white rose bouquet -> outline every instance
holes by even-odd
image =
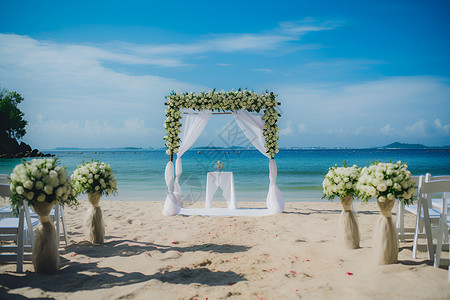
[[[326,175],[322,185],[323,187],[323,198],[328,198],[328,200],[332,200],[337,196],[341,197],[345,197],[349,195],[356,195],[357,191],[356,186],[361,171],[362,170],[355,165],[349,168],[344,160],[344,167],[337,167],[337,165],[331,167]]]
[[[84,192],[91,193],[98,193],[102,195],[109,195],[117,192],[117,183],[110,165],[93,160],[93,161],[89,163],[85,162],[81,165],[79,165],[72,175],[71,178],[72,178],[73,186],[77,194],[84,193]]]
[[[57,158],[46,158],[42,159],[34,159],[30,161],[23,160],[23,163],[16,166],[10,176],[10,188],[12,193],[11,200],[11,205],[15,213],[18,214],[20,208],[23,204],[24,199],[32,206],[36,206],[39,202],[45,202],[54,204],[58,203],[63,204],[74,205],[78,204],[75,196],[75,192],[72,188],[70,179],[67,174],[65,168],[57,165]]]
[[[396,163],[372,163],[371,166],[363,168],[357,184],[358,194],[363,200],[368,201],[371,197],[375,197],[380,202],[385,202],[388,200],[393,200],[398,199],[407,204],[411,204],[415,189],[414,184],[411,178],[411,172],[407,170],[407,164],[402,164],[400,160]]]

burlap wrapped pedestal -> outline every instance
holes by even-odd
[[[53,204],[43,201],[45,202],[39,202],[32,208],[40,218],[40,223],[36,229],[36,237],[32,257],[34,268],[37,273],[53,273],[59,270],[59,265],[60,259],[58,250],[58,246],[55,228],[49,217]]]
[[[392,218],[392,209],[395,203],[395,200],[387,200],[383,202],[376,201],[380,209],[381,215],[378,220],[375,228],[374,237],[374,246],[375,260],[377,264],[392,264],[397,262],[398,258],[398,241],[397,232],[394,224]]]
[[[88,193],[88,200],[93,205],[89,207],[84,221],[84,229],[85,235],[87,240],[94,244],[101,244],[104,242],[105,232],[105,228],[101,209],[99,205],[101,194],[99,193]]]
[[[339,233],[338,235],[341,242],[344,247],[350,249],[355,249],[359,248],[360,240],[359,228],[356,213],[352,209],[352,203],[353,199],[352,195],[348,195],[345,197],[340,197],[341,205],[342,203],[343,209],[339,221]]]

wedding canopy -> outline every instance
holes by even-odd
[[[269,159],[269,177],[270,181],[268,194],[266,200],[268,213],[278,213],[284,211],[284,199],[276,183],[277,173],[277,168],[274,157],[278,150],[278,128],[277,123],[279,114],[275,107],[279,105],[274,94],[268,92],[260,94],[245,90],[226,92],[215,92],[214,90],[208,93],[171,93],[167,98],[166,120],[164,126],[167,134],[164,138],[168,149],[166,153],[171,156],[165,170],[165,179],[168,191],[164,206],[163,214],[169,216],[176,215],[180,213],[183,198],[182,191],[179,181],[182,173],[182,156],[194,143],[203,131],[215,110],[222,114],[232,114],[241,129],[256,149]],[[186,115],[183,127],[180,122],[182,113]],[[173,158],[175,152],[177,156],[174,171]],[[264,111],[263,116],[250,113]]]

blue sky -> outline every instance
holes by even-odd
[[[259,92],[269,89],[277,94],[281,103],[280,146],[310,146],[373,147],[397,141],[430,145],[450,145],[450,34],[450,1],[169,1],[10,1],[0,0],[0,87],[21,92],[25,99],[21,106],[29,123],[24,141],[37,148],[46,149],[63,146],[86,147],[163,147],[164,97],[174,90],[193,91],[247,88]],[[228,116],[214,116],[195,145],[222,144],[217,137],[232,119]]]

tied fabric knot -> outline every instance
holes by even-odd
[[[353,199],[352,195],[348,195],[344,197],[340,197],[341,204],[342,204],[344,212],[345,211],[349,211],[353,210],[351,208]]]
[[[88,199],[90,203],[91,203],[94,208],[97,207],[99,207],[99,203],[101,196],[101,194],[99,193],[88,193]]]
[[[40,222],[42,223],[46,222],[50,222],[50,218],[48,214],[47,216],[40,216]]]
[[[37,215],[38,215],[41,222],[49,222],[50,220],[49,215],[54,204],[43,201],[45,202],[40,202],[36,203],[33,207],[33,209]]]
[[[381,202],[377,200],[377,203],[380,209],[381,214],[385,217],[387,218],[391,218],[392,216],[392,209],[395,203],[395,200],[387,200],[383,202]]]

